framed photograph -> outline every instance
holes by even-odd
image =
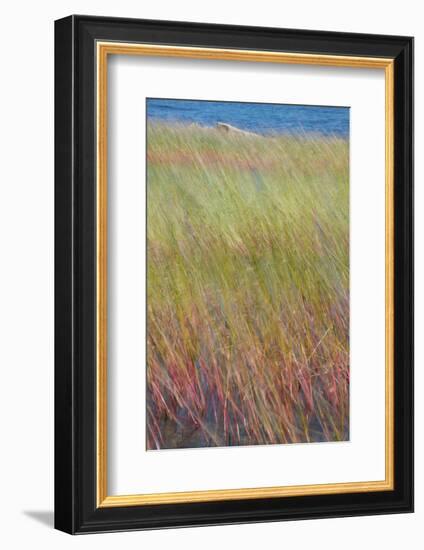
[[[70,16],[55,23],[55,400],[55,527],[72,534],[125,530],[405,512],[413,510],[413,38],[404,37],[77,16]]]

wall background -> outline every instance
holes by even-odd
[[[315,29],[412,35],[416,37],[416,234],[416,282],[424,279],[423,165],[421,153],[424,147],[422,98],[424,93],[424,30],[420,3],[413,0],[374,2],[362,0],[346,3],[327,0],[300,0],[291,4],[269,0],[253,3],[241,0],[218,0],[208,3],[191,0],[157,0],[151,3],[137,3],[129,0],[27,1],[17,0],[4,6],[2,11],[0,81],[0,259],[0,361],[2,378],[0,385],[0,425],[1,441],[0,464],[0,540],[4,547],[13,549],[33,545],[37,548],[112,548],[119,545],[123,548],[149,547],[160,548],[229,548],[233,545],[249,548],[283,546],[287,548],[344,549],[383,547],[387,550],[403,547],[410,549],[422,548],[424,514],[424,477],[421,466],[424,456],[424,402],[420,398],[424,375],[420,367],[423,361],[424,297],[422,284],[416,289],[416,514],[404,515],[203,528],[73,537],[52,530],[53,482],[53,116],[53,20],[73,13]]]

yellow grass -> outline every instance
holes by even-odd
[[[344,440],[348,438],[349,402],[349,219],[348,146],[346,139],[307,135],[270,137],[223,134],[217,130],[198,127],[148,124],[148,323],[147,414],[148,449]]]

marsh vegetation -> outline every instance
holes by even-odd
[[[263,136],[223,133],[216,129],[197,126],[148,122],[147,159],[147,287],[148,321],[147,363],[147,449],[290,443],[347,440],[349,433],[349,211],[348,141],[344,138],[304,134]]]

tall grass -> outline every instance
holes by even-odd
[[[148,165],[147,205],[148,217],[148,286],[147,445],[148,449],[346,440],[348,436],[349,408],[349,224],[348,144],[345,139],[306,135],[259,137],[237,134],[222,134],[218,129],[148,123]]]

